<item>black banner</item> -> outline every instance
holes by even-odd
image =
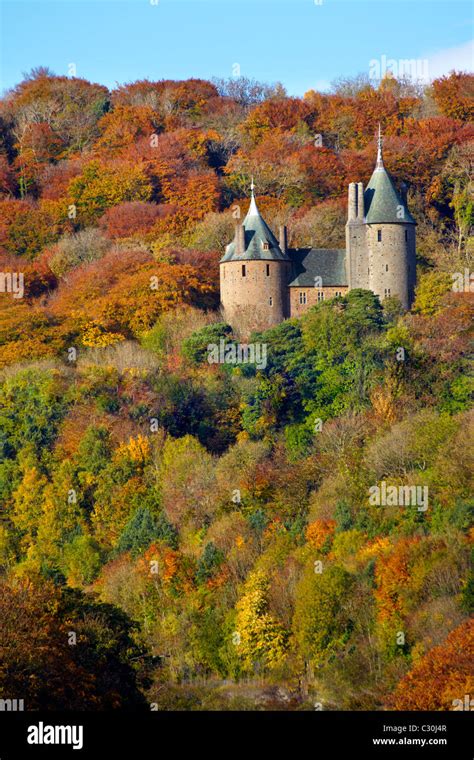
[[[455,758],[459,760],[472,760],[472,717],[469,712],[316,712],[161,712],[139,713],[86,713],[0,712],[0,760],[19,760],[24,757],[53,758],[124,758],[160,757],[166,752],[202,754],[206,757],[223,757],[227,754],[255,757],[255,753],[287,752],[303,751],[313,759],[333,751],[339,755],[343,751],[359,757]]]

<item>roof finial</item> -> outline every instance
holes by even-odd
[[[254,189],[255,187],[253,175],[252,175],[250,188],[251,190],[251,199],[248,214],[250,216],[259,214],[255,199],[254,193]]]
[[[385,168],[384,167],[383,163],[382,148],[382,138],[381,125],[379,121],[378,130],[378,144],[377,159],[376,168],[381,169]]]

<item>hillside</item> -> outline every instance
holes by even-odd
[[[129,709],[370,709],[448,710],[474,688],[469,664],[474,654],[472,553],[472,382],[471,378],[473,209],[473,76],[453,73],[424,89],[386,77],[378,89],[357,80],[341,82],[331,95],[310,91],[302,98],[289,98],[281,87],[246,80],[133,82],[109,91],[103,86],[37,69],[0,101],[0,252],[2,281],[0,327],[0,612],[4,639],[0,665],[0,692],[10,698],[24,698],[28,708]],[[290,246],[344,247],[347,184],[371,177],[379,122],[384,132],[384,161],[390,173],[407,184],[410,209],[417,222],[418,285],[414,307],[405,314],[394,297],[381,302],[370,291],[354,290],[265,332],[244,337],[266,346],[266,365],[208,363],[208,345],[241,341],[219,312],[218,261],[248,203],[249,182],[253,174],[260,208],[273,229],[287,223]]]

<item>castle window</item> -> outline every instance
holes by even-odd
[[[270,266],[268,263],[266,266],[266,276],[270,276]]]
[[[246,265],[242,265],[242,277],[245,277],[246,275]]]
[[[272,306],[273,306],[273,298],[271,297],[269,297],[269,305]]]
[[[307,297],[306,292],[300,292],[299,295],[299,303],[302,304],[306,304],[307,302]]]
[[[269,250],[269,246],[270,247],[268,242],[263,242],[262,244],[263,250]]]
[[[386,264],[385,271],[388,272],[388,264]]]
[[[342,292],[340,291],[336,291],[335,293],[335,297],[340,297],[342,296]]]
[[[408,231],[409,230],[405,229],[405,240],[407,243],[408,239]]]
[[[318,291],[318,302],[320,302],[324,301],[324,292],[322,291]]]
[[[377,241],[380,242],[382,241],[382,230],[377,230]]]

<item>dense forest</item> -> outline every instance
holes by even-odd
[[[0,696],[24,699],[26,709],[292,710],[379,709],[449,710],[474,689],[470,666],[474,655],[472,549],[472,381],[469,366],[473,298],[470,278],[473,250],[474,76],[455,72],[424,87],[388,76],[376,87],[363,77],[337,81],[329,94],[311,90],[300,98],[288,96],[283,87],[245,79],[132,82],[112,89],[38,67],[0,100],[0,506]],[[395,179],[406,183],[410,208],[417,222],[418,283],[414,307],[405,314],[394,297],[381,302],[369,291],[353,290],[259,335],[241,336],[225,323],[219,311],[218,262],[240,216],[248,207],[248,188],[253,174],[259,207],[272,228],[288,224],[290,246],[344,247],[347,183],[368,180],[374,169],[378,123],[383,129],[385,165]],[[243,337],[267,345],[266,367],[208,363],[209,343],[231,344]],[[372,504],[369,489],[379,484],[428,488],[428,508]]]

